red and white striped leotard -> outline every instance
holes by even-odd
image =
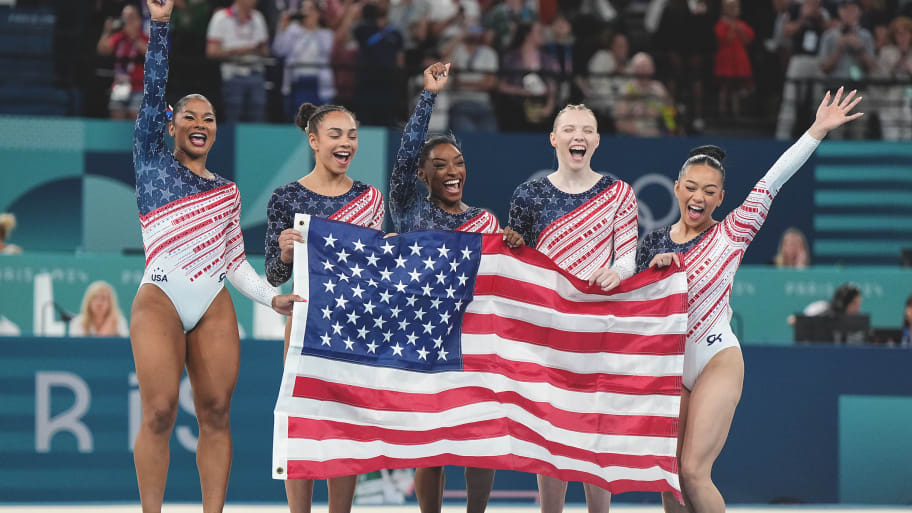
[[[638,261],[647,265],[657,253],[684,252],[683,262],[687,271],[689,303],[687,341],[685,353],[684,386],[691,389],[702,370],[712,357],[723,349],[740,345],[730,328],[731,315],[730,297],[733,280],[745,251],[765,221],[773,200],[783,184],[796,173],[812,154],[820,142],[806,133],[783,154],[754,187],[744,202],[722,220],[694,239],[683,244],[673,243],[668,235],[668,228],[657,230],[644,237]]]

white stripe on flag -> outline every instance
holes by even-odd
[[[609,332],[642,335],[652,335],[680,333],[686,331],[687,313],[674,314],[663,317],[620,317],[612,315],[600,315],[564,313],[545,307],[492,295],[475,296],[465,310],[470,313],[487,314],[493,313],[500,316],[523,321],[545,328],[549,328],[572,332],[601,333]]]
[[[320,412],[306,418],[342,422],[364,426],[380,427],[402,431],[423,431],[431,429],[464,425],[468,420],[479,421],[509,418],[550,440],[579,449],[638,456],[654,455],[672,457],[676,455],[676,437],[666,437],[588,433],[560,428],[516,405],[493,402],[482,402],[453,408],[440,412],[424,412],[373,410],[330,401],[294,397],[288,404],[293,408],[302,408],[295,411]]]
[[[605,353],[579,353],[564,351],[525,342],[508,340],[494,334],[463,334],[462,339],[463,354],[496,355],[512,361],[532,363],[582,374],[601,373],[643,376],[680,376],[683,368],[683,355],[644,355]]]
[[[591,404],[602,404],[597,413],[623,415],[652,415],[677,417],[680,409],[680,395],[637,395],[602,392],[577,392],[556,387],[547,383],[518,382],[501,374],[493,373],[453,371],[434,373],[422,373],[384,367],[375,367],[366,372],[364,365],[308,356],[299,356],[297,367],[285,373],[289,374],[335,382],[332,376],[344,376],[344,384],[387,391],[420,394],[433,394],[455,388],[477,386],[481,383],[494,392],[515,392],[534,402],[546,402],[557,408],[571,412],[590,413],[595,410],[584,406]],[[279,399],[290,398],[291,390],[289,394]]]
[[[502,254],[487,254],[482,257],[477,275],[497,275],[512,279],[529,283],[553,290],[563,298],[580,302],[633,301],[641,301],[647,298],[651,300],[667,297],[687,290],[685,273],[675,273],[654,283],[643,286],[632,292],[616,293],[609,296],[594,294],[587,294],[579,291],[567,278],[557,271],[536,266]]]

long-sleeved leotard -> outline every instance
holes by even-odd
[[[806,133],[782,155],[754,187],[744,202],[721,221],[686,243],[678,244],[670,239],[670,226],[656,230],[644,236],[638,249],[637,260],[638,270],[646,269],[655,255],[663,253],[681,253],[687,273],[689,297],[687,343],[685,354],[684,385],[691,388],[705,365],[716,354],[724,348],[738,346],[738,341],[731,332],[729,324],[731,319],[730,296],[733,280],[745,251],[765,221],[773,200],[781,187],[807,160],[820,142]]]
[[[268,219],[265,246],[266,250],[265,266],[267,278],[270,283],[277,286],[287,281],[291,277],[292,265],[281,261],[281,251],[278,244],[278,238],[282,231],[293,227],[293,221],[296,213],[303,213],[371,228],[378,230],[382,228],[384,217],[384,204],[382,195],[378,189],[356,180],[349,191],[339,196],[323,196],[308,189],[296,181],[277,188],[273,193],[268,203]]]
[[[169,23],[153,21],[146,58],[143,102],[135,125],[133,154],[136,177],[136,193],[146,258],[146,267],[142,284],[151,283],[163,290],[173,303],[187,332],[195,327],[227,279],[249,298],[269,306],[275,293],[257,274],[246,260],[240,225],[240,195],[235,184],[217,175],[210,179],[200,177],[176,160],[164,142],[164,132],[167,125],[165,92],[168,70],[168,45]]]
[[[514,191],[510,208],[510,227],[521,235],[528,245],[535,248],[553,260],[560,267],[582,279],[587,279],[597,270],[610,264],[622,280],[634,275],[638,225],[637,220],[637,202],[632,188],[625,182],[604,177],[587,191],[575,195],[559,190],[546,176],[525,181]]]
[[[403,233],[418,230],[437,229],[484,233],[497,233],[500,229],[496,217],[486,210],[476,207],[470,207],[465,211],[458,214],[452,214],[441,209],[428,198],[419,194],[417,170],[421,149],[425,141],[436,94],[423,90],[413,113],[405,127],[397,154],[396,161],[390,180],[390,190],[389,195],[390,211],[396,231]]]

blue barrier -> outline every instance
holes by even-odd
[[[912,412],[912,351],[900,349],[819,346],[745,347],[746,375],[744,393],[726,446],[715,467],[714,478],[727,501],[734,503],[765,503],[777,501],[912,504],[912,466],[912,447],[908,427]],[[0,500],[11,502],[138,501],[130,446],[140,418],[140,405],[129,341],[122,339],[0,338],[0,455]],[[281,342],[244,340],[240,374],[232,406],[234,456],[228,501],[283,502],[283,483],[270,479],[272,412],[281,374]],[[171,467],[166,494],[167,501],[191,502],[200,501],[194,449],[197,431],[188,387],[185,383],[171,448]],[[514,472],[498,472],[495,490],[535,490],[535,476]],[[657,494],[634,493],[617,496],[623,502],[657,502]],[[449,489],[462,485],[461,468],[449,470]],[[583,501],[581,486],[571,486],[568,501]],[[315,500],[326,500],[325,488],[318,487]]]

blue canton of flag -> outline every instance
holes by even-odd
[[[461,330],[463,314],[472,297],[481,254],[481,235],[471,233],[427,231],[403,234],[384,239],[382,232],[345,223],[311,217],[305,239],[309,240],[308,255],[309,294],[307,319],[302,354],[375,365],[429,372],[462,369]]]

